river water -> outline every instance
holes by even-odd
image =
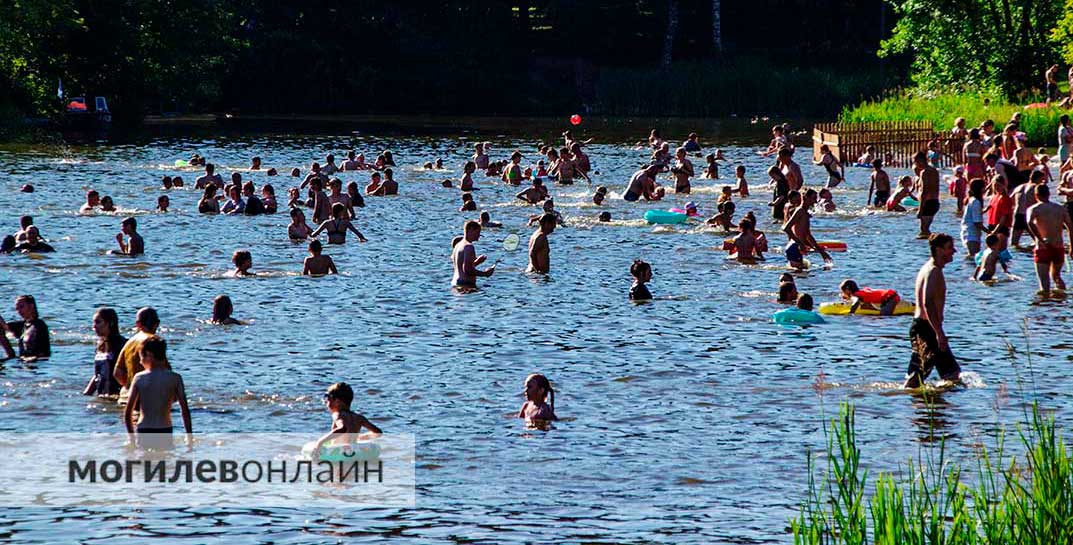
[[[694,180],[695,194],[658,204],[628,204],[618,198],[631,173],[648,155],[634,144],[644,133],[588,145],[598,183],[610,187],[612,224],[598,224],[588,184],[551,188],[568,226],[551,234],[551,276],[526,276],[526,219],[538,210],[513,199],[516,189],[477,175],[477,204],[505,227],[485,230],[477,250],[503,262],[477,293],[461,296],[450,291],[450,242],[473,213],[460,213],[458,191],[439,187],[445,177],[457,178],[477,134],[235,134],[215,136],[196,131],[104,143],[0,151],[0,209],[4,235],[17,229],[19,215],[29,213],[58,252],[44,256],[0,256],[0,312],[13,320],[15,294],[33,293],[53,336],[53,358],[33,366],[9,361],[0,366],[0,429],[8,431],[121,431],[117,406],[79,395],[93,368],[92,312],[102,304],[118,309],[123,326],[132,326],[135,309],[149,304],[159,309],[173,367],[185,377],[196,431],[324,433],[330,425],[319,394],[340,379],[355,387],[355,408],[388,432],[413,433],[417,440],[417,508],[325,511],[294,509],[0,509],[0,536],[18,543],[54,543],[58,534],[86,543],[134,543],[160,537],[178,542],[279,543],[361,542],[397,538],[409,543],[597,542],[602,543],[787,543],[786,527],[806,489],[806,449],[823,445],[822,423],[845,399],[855,403],[862,457],[872,470],[897,470],[939,436],[947,438],[948,456],[974,467],[975,449],[1000,427],[1020,422],[1025,399],[1036,398],[1066,422],[1073,408],[1066,394],[1073,387],[1070,301],[1037,297],[1029,254],[1017,253],[1011,272],[1026,279],[985,286],[968,280],[972,270],[961,249],[948,268],[947,328],[969,382],[930,401],[897,390],[909,358],[908,317],[831,317],[825,325],[802,329],[772,324],[781,259],[750,268],[725,261],[719,232],[693,227],[654,228],[640,220],[644,210],[695,201],[710,214],[720,185],[731,182],[734,163],[745,163],[754,196],[738,202],[738,216],[754,209],[774,248],[785,241],[765,207],[769,194],[756,139],[710,134],[729,157],[718,181]],[[299,277],[306,250],[286,239],[287,216],[211,217],[196,214],[195,171],[169,166],[197,150],[227,175],[258,155],[281,172],[354,147],[372,158],[382,148],[394,151],[401,196],[368,199],[356,222],[370,242],[329,248],[341,275],[315,279]],[[839,211],[813,219],[818,238],[847,240],[832,269],[798,274],[798,289],[820,301],[834,300],[842,278],[911,295],[914,275],[928,254],[912,215],[863,210],[869,171],[850,168],[848,182],[834,192]],[[548,432],[529,430],[516,417],[525,376],[536,371],[553,379],[559,422]],[[148,252],[134,261],[108,255],[123,215],[137,215]],[[628,303],[629,264],[638,257],[652,262],[654,303]],[[494,159],[520,148],[535,163],[534,137],[488,133]],[[228,293],[246,326],[210,326],[211,299]],[[112,196],[122,213],[82,216],[76,213],[89,187]],[[173,211],[153,214],[161,175],[182,174],[188,187],[169,191]],[[236,248],[253,252],[254,278],[226,278]],[[952,200],[946,197],[933,229],[957,234]],[[500,243],[509,232],[523,236],[523,248],[508,253]],[[810,185],[823,183],[822,169],[802,164]],[[441,156],[450,169],[424,172],[420,165]],[[1022,325],[1028,321],[1033,365],[1028,368]],[[271,178],[281,200],[294,179]],[[367,173],[344,173],[343,180],[367,183]],[[259,186],[269,180],[262,174],[242,173]],[[33,195],[17,192],[25,182],[37,186]]]

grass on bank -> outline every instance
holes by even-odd
[[[968,544],[991,545],[1007,544],[1042,545],[1073,543],[1073,460],[1051,417],[1043,415],[1035,403],[1027,426],[1017,432],[1026,452],[1023,460],[1005,459],[1002,436],[998,438],[997,452],[981,451],[975,485],[964,484],[960,467],[945,460],[945,444],[915,463],[910,461],[905,481],[881,472],[870,488],[868,472],[861,467],[861,452],[856,443],[854,406],[843,402],[838,418],[825,427],[827,438],[827,469],[817,481],[814,456],[809,452],[809,491],[798,516],[790,522],[795,545],[843,544]]]
[[[939,94],[905,92],[875,101],[866,101],[853,106],[844,107],[838,119],[843,122],[910,121],[930,121],[938,133],[948,132],[953,126],[956,118],[965,117],[967,128],[977,127],[988,118],[996,122],[996,131],[1000,131],[1015,112],[1022,112],[1021,130],[1025,132],[1030,146],[1056,146],[1058,117],[1071,111],[1063,108],[1047,107],[1026,109],[1020,105],[1012,104],[1002,99],[974,93],[943,93]]]

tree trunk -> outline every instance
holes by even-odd
[[[721,0],[712,0],[711,4],[712,12],[712,42],[713,54],[717,56],[721,55],[723,47],[721,33]]]
[[[662,65],[665,69],[671,65],[672,59],[673,47],[678,25],[678,0],[668,0],[667,5],[667,26],[662,55]]]

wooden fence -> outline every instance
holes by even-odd
[[[858,158],[865,153],[867,146],[875,146],[875,157],[884,158],[888,152],[892,155],[891,161],[885,161],[886,166],[903,167],[911,167],[913,155],[921,151],[927,151],[928,143],[939,136],[941,156],[937,166],[948,167],[964,163],[962,147],[965,142],[952,140],[935,132],[930,122],[912,121],[891,121],[886,122],[852,123],[820,123],[815,125],[813,133],[814,160],[818,161],[821,155],[820,148],[825,143],[842,165],[851,165],[857,163]]]

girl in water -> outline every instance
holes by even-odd
[[[293,241],[300,241],[308,239],[313,230],[308,225],[303,211],[299,208],[291,208],[290,214],[291,218],[291,222],[288,227],[288,236]]]
[[[244,325],[242,322],[232,317],[233,309],[233,304],[228,295],[219,295],[213,299],[212,319],[211,323],[218,325]]]
[[[347,211],[345,206],[341,203],[336,203],[332,205],[332,218],[325,221],[313,232],[309,235],[314,238],[322,232],[327,232],[329,244],[345,244],[346,240],[346,231],[351,231],[358,236],[360,242],[366,242],[367,240],[361,232],[356,229],[346,215]]]
[[[746,169],[744,165],[737,165],[735,170],[736,186],[733,190],[733,192],[738,193],[741,198],[747,198],[749,195],[748,185],[745,176]]]
[[[557,420],[554,410],[554,391],[548,379],[543,374],[531,374],[525,379],[524,393],[526,400],[519,412],[518,417],[530,421],[548,421]],[[544,401],[550,394],[551,400],[550,404]]]
[[[98,340],[94,360],[94,375],[83,391],[83,395],[95,395],[99,397],[112,396],[119,396],[120,386],[112,374],[118,355],[128,339],[121,335],[117,314],[114,309],[103,307],[96,311],[93,317],[93,328]]]
[[[275,214],[278,210],[278,203],[275,194],[274,187],[270,184],[265,184],[262,188],[262,202],[264,206],[266,214]]]

